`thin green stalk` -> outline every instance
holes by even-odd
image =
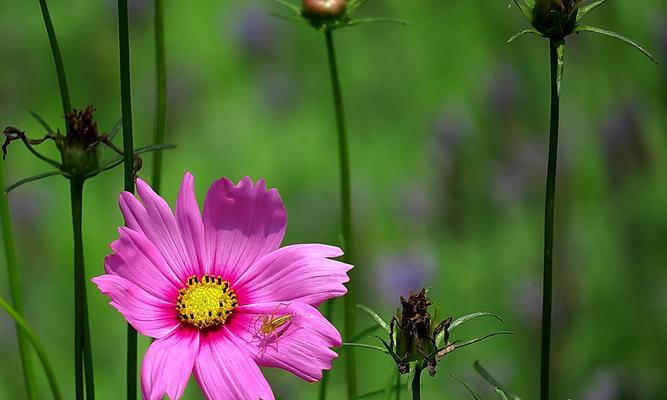
[[[421,400],[421,376],[423,369],[419,362],[414,365],[415,371],[413,380],[411,384],[412,394],[412,400]]]
[[[0,161],[0,189],[3,193],[0,196],[0,215],[2,228],[3,242],[5,253],[8,276],[8,284],[10,289],[11,301],[17,313],[23,315],[23,309],[20,285],[15,252],[7,194],[4,191],[6,186],[4,174],[4,163]],[[37,391],[32,360],[28,342],[25,334],[21,332],[18,322],[17,323],[17,335],[19,351],[23,375],[28,399],[32,400],[37,398]]]
[[[77,399],[83,399],[84,375],[85,369],[85,384],[86,398],[90,400],[94,399],[94,384],[92,358],[86,288],[86,279],[83,248],[82,221],[83,199],[83,190],[84,180],[80,178],[72,178],[70,184],[74,246],[74,270],[75,334],[74,338],[75,350],[75,369],[76,395]]]
[[[544,260],[541,343],[540,386],[540,400],[549,400],[551,327],[552,313],[552,290],[553,256],[554,216],[558,141],[559,119],[559,111],[558,56],[558,41],[551,39],[549,47],[550,51],[551,97],[550,139],[549,144],[548,166],[546,188],[544,238]]]
[[[154,144],[160,144],[164,143],[166,119],[166,68],[165,55],[164,32],[164,0],[155,0],[155,13],[154,17],[155,41],[156,81],[156,96],[155,123]],[[154,159],[152,175],[152,185],[155,191],[159,193],[161,186],[161,177],[163,152],[159,150],[154,153]]]
[[[10,306],[4,299],[0,298],[0,305],[15,321],[21,332],[31,343],[45,371],[54,399],[59,400],[63,399],[52,367],[46,355],[44,348],[34,332],[21,316],[19,312]]]
[[[121,92],[122,119],[123,131],[124,173],[124,190],[134,193],[133,163],[134,165],[133,150],[133,134],[130,73],[130,51],[129,38],[128,7],[127,0],[118,0],[119,53]],[[127,355],[126,359],[127,363],[127,400],[136,399],[137,387],[137,333],[128,323],[127,328]]]
[[[46,0],[39,0],[41,10],[44,22],[47,32],[57,74],[63,110],[63,115],[67,115],[71,110],[71,105],[67,81],[62,57],[56,36],[53,24],[51,19]]]
[[[354,258],[353,250],[351,207],[350,169],[347,132],[344,107],[332,34],[331,30],[325,30],[325,35],[328,59],[333,95],[338,136],[339,156],[340,182],[342,238],[345,253],[344,258],[345,262],[351,263]],[[352,338],[355,333],[355,299],[354,282],[352,278],[348,284],[348,292],[344,299],[344,338]],[[354,399],[357,395],[356,357],[354,349],[349,346],[346,350],[346,378],[348,399]]]

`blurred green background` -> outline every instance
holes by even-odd
[[[510,1],[373,0],[359,11],[359,16],[387,16],[408,20],[410,25],[371,24],[335,33],[350,130],[355,230],[359,252],[355,277],[361,302],[371,305],[389,319],[400,295],[427,285],[446,315],[456,316],[482,310],[501,314],[506,322],[476,321],[457,331],[454,339],[468,339],[499,328],[517,331],[513,337],[498,337],[446,356],[434,379],[424,378],[425,399],[463,399],[468,395],[450,374],[461,376],[488,398],[495,397],[471,368],[476,358],[526,400],[537,398],[541,288],[543,189],[546,166],[548,107],[548,49],[545,41],[530,36],[507,46],[506,39],[527,24]],[[644,44],[661,62],[655,66],[633,49],[610,39],[586,34],[571,37],[567,47],[557,199],[553,357],[553,398],[591,400],[666,399],[667,385],[667,6],[663,0],[616,1],[589,15],[589,23],[622,32]],[[339,218],[337,148],[323,37],[307,27],[272,18],[268,12],[282,10],[269,1],[167,2],[165,12],[168,73],[168,141],[180,147],[165,154],[163,195],[173,205],[183,171],[194,172],[200,204],[209,184],[220,176],[264,178],[281,193],[291,219],[285,243],[310,242],[338,243]],[[72,244],[67,181],[55,177],[19,188],[10,195],[27,318],[44,341],[67,398],[73,398],[72,331]],[[49,47],[37,1],[2,0],[0,28],[0,126],[17,125],[36,138],[44,133],[28,111],[35,111],[62,130],[61,105]],[[120,117],[116,1],[76,1],[49,4],[63,54],[74,106],[95,105],[100,129],[108,131]],[[122,398],[124,381],[125,322],[92,284],[88,285],[97,391],[100,399]],[[137,147],[151,143],[153,133],[154,66],[151,0],[131,0],[132,83]],[[87,182],[84,203],[85,258],[89,277],[102,274],[102,261],[121,221],[116,198],[123,185],[120,167]],[[4,313],[0,317],[0,399],[24,399],[13,323]],[[366,351],[359,356],[362,393],[384,387],[393,369],[388,360]],[[318,388],[280,371],[266,371],[276,394],[285,399],[313,399]],[[6,166],[9,182],[48,170],[17,143],[11,146]],[[343,363],[335,362],[331,399],[344,398]],[[140,176],[149,180],[152,156],[146,155]],[[41,397],[48,397],[46,382],[37,363]],[[193,381],[184,398],[202,398]],[[0,296],[10,298],[5,278],[1,279]],[[372,324],[368,317],[358,315],[360,329]]]

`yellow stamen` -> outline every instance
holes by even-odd
[[[224,280],[219,276],[215,277],[207,275],[203,275],[199,280],[195,275],[188,278],[186,286],[179,291],[176,309],[182,322],[190,324],[200,329],[215,327],[224,325],[231,315],[233,310],[238,304],[237,297],[233,289],[231,289],[228,282]]]

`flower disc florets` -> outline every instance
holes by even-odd
[[[200,329],[210,328],[224,325],[227,320],[231,315],[233,310],[238,304],[237,298],[235,292],[231,289],[228,281],[223,280],[220,276],[214,277],[207,275],[203,275],[199,280],[195,275],[189,278],[185,287],[178,291],[179,294],[176,307],[181,321],[194,326]]]

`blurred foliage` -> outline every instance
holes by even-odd
[[[360,16],[382,15],[408,20],[410,25],[376,24],[335,32],[351,137],[354,200],[359,254],[357,265],[361,301],[389,316],[407,290],[426,284],[446,315],[458,316],[479,310],[500,314],[516,336],[496,338],[444,358],[434,379],[424,378],[425,398],[461,399],[469,394],[450,374],[469,382],[485,399],[496,396],[472,369],[474,359],[482,359],[489,370],[524,399],[537,397],[543,195],[548,125],[548,50],[545,42],[529,36],[507,46],[505,41],[525,23],[510,1],[425,1],[373,0],[359,11]],[[589,16],[591,23],[623,32],[643,43],[661,61],[657,67],[617,41],[579,34],[569,37],[562,102],[561,154],[557,197],[554,359],[554,398],[601,399],[662,399],[667,391],[667,270],[667,209],[667,7],[662,0],[636,2],[612,1]],[[173,205],[183,171],[194,172],[201,205],[207,186],[219,176],[264,178],[279,189],[291,217],[286,242],[338,242],[338,171],[334,123],[323,38],[314,31],[267,15],[280,9],[270,1],[251,0],[231,2],[204,0],[166,3],[168,90],[167,141],[180,147],[165,154],[164,197]],[[27,319],[46,344],[67,398],[72,398],[72,248],[67,186],[62,179],[51,178],[19,188],[11,196]],[[0,27],[0,125],[14,125],[38,136],[41,128],[28,111],[36,111],[52,124],[63,128],[55,73],[37,1],[3,0]],[[119,79],[115,1],[52,2],[51,9],[76,107],[95,105],[101,131],[109,131],[120,117]],[[131,34],[136,147],[149,144],[152,137],[154,76],[151,1],[131,0]],[[88,276],[102,274],[102,260],[121,220],[116,198],[123,185],[119,168],[87,182],[84,203],[85,256]],[[125,322],[89,284],[90,312],[99,399],[114,398],[124,383]],[[4,314],[0,318],[0,398],[20,399],[24,396],[12,321]],[[384,388],[394,368],[381,354],[363,354],[363,392]],[[273,370],[268,375],[276,393],[283,399],[314,399],[317,387]],[[17,147],[7,157],[8,182],[44,171],[39,162]],[[342,363],[335,364],[331,399],[343,398]],[[472,337],[494,325],[494,321],[478,321],[458,332]],[[145,155],[143,177],[150,177],[151,155]],[[186,398],[201,398],[195,385],[190,385]],[[0,295],[7,297],[6,279],[0,279]],[[40,374],[41,393],[47,394],[46,379]],[[370,323],[359,314],[360,329]]]

